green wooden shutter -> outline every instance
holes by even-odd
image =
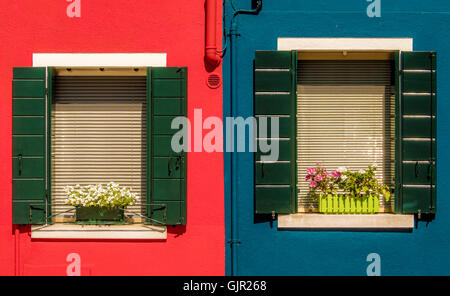
[[[255,185],[255,214],[287,214],[295,212],[297,207],[296,196],[295,145],[296,137],[295,123],[296,119],[296,69],[297,55],[295,51],[255,51],[255,62],[254,85],[255,89],[254,108],[254,113],[258,123],[261,117],[279,117],[279,124],[280,128],[278,138],[272,138],[270,134],[270,118],[267,119],[268,125],[267,137],[269,141],[279,141],[279,157],[277,162],[264,162],[260,156],[270,153],[264,153],[259,149],[261,140],[257,134],[254,177]]]
[[[420,219],[421,214],[436,214],[436,208],[436,52],[403,52],[397,62],[399,71],[398,98],[397,106],[399,114],[397,121],[398,142],[397,147],[397,178],[399,179],[397,193],[396,211],[405,214],[417,213]]]
[[[147,142],[148,151],[147,158],[147,172],[149,183],[147,187],[147,214],[155,224],[174,225],[186,225],[186,191],[187,161],[186,152],[175,153],[171,147],[171,138],[178,130],[171,129],[171,123],[174,118],[180,116],[187,116],[187,68],[170,67],[156,68],[148,68],[147,75]]]
[[[13,112],[12,145],[13,179],[12,183],[13,201],[13,224],[43,224],[46,220],[48,200],[47,185],[49,173],[48,156],[50,146],[46,145],[50,138],[45,134],[50,123],[46,121],[49,117],[50,99],[47,103],[46,88],[46,68],[17,67],[13,69]]]

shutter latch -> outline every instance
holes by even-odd
[[[272,211],[272,220],[275,220],[276,216],[276,215],[275,211]]]
[[[18,157],[18,175],[21,176],[22,174],[22,154],[19,154]]]
[[[418,209],[418,219],[421,219],[421,211],[422,210]]]

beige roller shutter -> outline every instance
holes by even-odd
[[[138,204],[127,208],[126,215],[131,218],[133,213],[144,214],[146,183],[146,77],[129,76],[125,77],[82,77],[56,76],[54,83],[54,100],[52,114],[52,214],[60,213],[72,208],[65,204],[66,195],[63,190],[64,186],[77,184],[84,185],[113,182],[130,187],[140,198]],[[60,218],[73,216],[73,211],[56,217]]]
[[[307,167],[313,167],[318,163],[332,170],[345,165],[350,170],[366,169],[370,164],[377,167],[376,176],[379,181],[392,187],[394,175],[395,145],[395,97],[393,83],[391,77],[391,61],[334,61],[300,60],[298,64],[297,138],[298,199],[300,212],[317,212],[317,202],[309,196],[308,184],[305,180]],[[382,200],[380,204],[382,210],[388,212],[393,211],[393,197],[386,206]]]

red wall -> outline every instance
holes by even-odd
[[[205,21],[204,0],[132,0],[81,0],[81,18],[69,18],[66,14],[67,0],[38,1],[22,0],[9,1],[1,0],[0,35],[0,240],[0,275],[66,275],[66,258],[69,253],[78,253],[81,257],[82,275],[224,275],[225,254],[223,188],[223,155],[219,153],[188,153],[187,224],[185,228],[169,227],[167,241],[129,241],[31,240],[28,226],[21,227],[19,236],[15,237],[12,222],[12,124],[12,67],[17,66],[32,66],[32,53],[106,53],[110,52],[129,53],[167,53],[167,66],[188,66],[188,116],[192,119],[194,108],[203,108],[203,116],[222,116],[222,88],[210,89],[205,84],[207,73],[204,62],[204,35]],[[216,20],[221,23],[221,6],[219,2]],[[218,26],[217,41],[221,44],[221,26]],[[220,67],[215,70],[221,73]]]

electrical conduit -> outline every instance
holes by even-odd
[[[246,14],[257,15],[260,11],[262,7],[262,0],[258,0],[257,3],[256,8],[251,10],[236,10],[233,15],[231,23],[230,34],[230,86],[231,90],[230,95],[230,113],[232,118],[238,115],[237,104],[237,91],[238,87],[237,68],[237,38],[239,34],[236,29],[238,28],[236,18],[240,14]],[[231,160],[231,242],[231,275],[233,276],[238,275],[238,254],[237,249],[239,245],[238,224],[238,173],[239,153],[232,153]],[[234,6],[231,1],[232,8],[234,8]],[[233,128],[232,126],[226,128]]]

